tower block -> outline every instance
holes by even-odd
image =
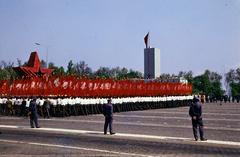
[[[156,48],[145,48],[144,51],[144,79],[154,79],[160,76],[160,49]]]

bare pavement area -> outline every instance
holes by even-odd
[[[137,156],[141,157],[162,156],[240,156],[240,103],[224,103],[220,107],[219,103],[207,103],[203,105],[203,117],[205,128],[205,137],[209,140],[203,142],[194,140],[192,133],[191,119],[188,115],[188,107],[162,109],[115,113],[114,116],[113,128],[116,133],[115,135],[103,135],[103,129],[104,119],[103,115],[74,116],[65,118],[56,118],[46,119],[40,118],[39,121],[41,128],[30,128],[28,117],[20,117],[0,116],[0,130],[3,134],[0,134],[0,156],[14,156],[18,157],[25,156],[49,156],[53,157],[58,156],[70,157],[85,156]]]

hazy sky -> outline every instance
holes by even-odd
[[[66,67],[69,60],[76,62],[83,60],[91,67],[95,70],[101,66],[114,67],[118,66],[130,68],[143,72],[144,66],[143,50],[145,46],[143,40],[147,32],[150,31],[151,41],[151,47],[156,47],[161,49],[161,73],[177,73],[181,70],[186,71],[191,70],[196,74],[202,73],[206,68],[221,73],[228,71],[231,68],[235,68],[240,66],[240,0],[0,0],[0,60],[16,62],[17,58],[27,62],[30,52],[38,50],[40,58],[46,59],[46,52],[48,48],[48,61],[53,61],[56,65]],[[41,43],[40,47],[33,44],[36,42]]]

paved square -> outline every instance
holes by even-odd
[[[0,129],[2,133],[0,136],[0,148],[1,156],[23,156],[27,155],[46,156],[120,156],[240,156],[240,103],[228,103],[221,105],[218,103],[207,103],[203,105],[203,117],[205,128],[205,134],[209,141],[203,142],[195,142],[193,139],[191,121],[188,115],[188,107],[162,109],[115,113],[114,116],[114,131],[118,133],[114,136],[108,135],[103,135],[103,127],[104,119],[103,115],[94,115],[62,118],[40,119],[41,129],[33,129],[29,128],[29,122],[28,118],[18,117],[0,117]]]

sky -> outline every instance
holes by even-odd
[[[94,71],[102,66],[111,68],[119,66],[143,72],[144,66],[144,50],[145,46],[143,38],[150,31],[150,41],[151,47],[160,48],[161,52],[161,73],[178,74],[179,71],[187,71],[192,70],[195,75],[203,73],[207,69],[221,73],[225,73],[231,68],[235,68],[240,67],[240,0],[0,0],[0,60],[17,62],[17,58],[24,62],[28,60],[29,56],[32,51],[38,51],[40,59],[47,60],[54,63],[58,66],[66,66],[71,59],[74,63],[81,61],[85,61]],[[35,45],[35,43],[40,43],[40,45]]]

